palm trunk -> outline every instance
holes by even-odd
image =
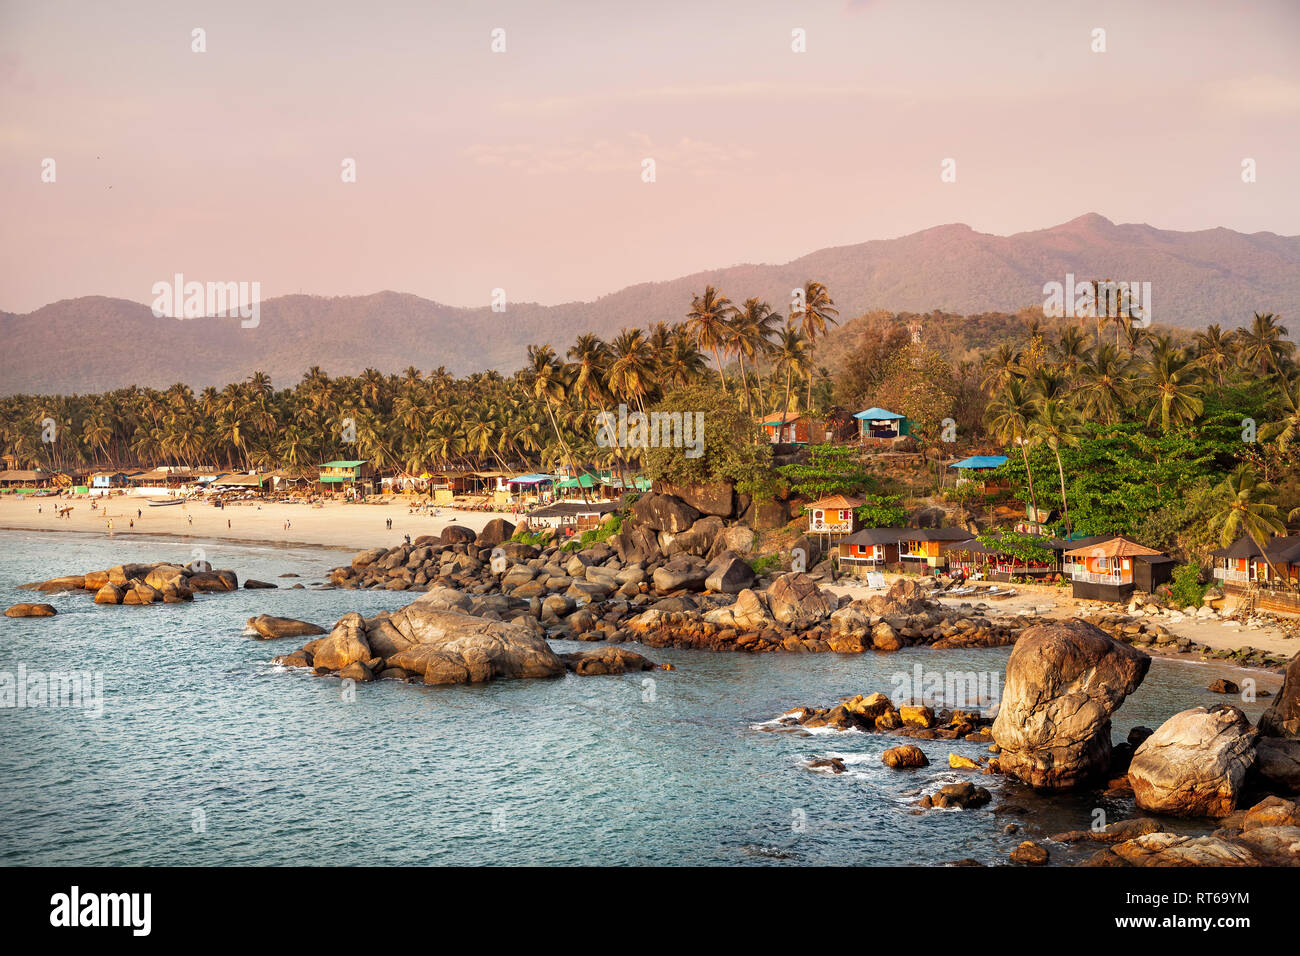
[[[1058,472],[1060,479],[1060,488],[1062,496],[1063,516],[1067,532],[1067,536],[1073,532],[1068,513],[1068,502],[1067,502],[1062,461],[1059,452],[1059,447],[1054,446],[1054,451],[1058,466]]]

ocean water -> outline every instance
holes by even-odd
[[[339,681],[275,667],[270,659],[302,641],[256,642],[242,633],[246,618],[261,612],[300,618],[328,627],[345,612],[399,608],[413,598],[397,592],[289,590],[288,571],[310,586],[351,552],[199,541],[213,565],[281,584],[281,589],[198,596],[191,605],[97,607],[86,592],[42,598],[16,588],[19,583],[137,560],[189,561],[196,541],[0,531],[0,600],[50,600],[60,612],[51,619],[0,619],[0,673],[90,670],[104,675],[103,715],[50,706],[0,709],[0,862],[6,865],[437,864],[871,865],[938,864],[966,857],[999,864],[1020,840],[1089,825],[1099,808],[1112,820],[1133,814],[1132,803],[1089,794],[1043,798],[1000,778],[948,770],[947,753],[986,754],[987,746],[959,741],[914,741],[933,761],[929,768],[900,773],[883,767],[878,755],[901,738],[852,732],[803,736],[766,730],[763,723],[798,704],[825,706],[848,694],[893,691],[895,675],[914,669],[1002,674],[1009,649],[911,650],[892,655],[747,655],[643,648],[677,670],[436,689],[386,682],[358,686],[350,696]],[[1116,741],[1137,723],[1154,727],[1180,709],[1223,701],[1204,689],[1215,676],[1243,676],[1222,666],[1156,658],[1145,683],[1115,717]],[[967,779],[993,790],[994,804],[975,811],[915,811],[912,801],[943,783]],[[842,755],[850,772],[838,775],[806,769],[809,759]],[[1026,816],[997,815],[991,809],[1007,802],[1029,810]],[[1054,863],[1083,853],[1053,848]],[[1007,821],[1022,824],[1022,833],[1003,834]],[[591,646],[556,641],[557,651]],[[1264,703],[1244,707],[1254,719]]]

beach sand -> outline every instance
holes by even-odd
[[[168,537],[280,543],[287,545],[314,545],[356,551],[374,547],[399,545],[408,533],[413,540],[421,535],[436,534],[449,524],[459,524],[479,531],[495,516],[517,521],[510,513],[465,512],[443,507],[439,517],[409,513],[410,505],[402,501],[386,504],[327,502],[320,507],[279,502],[242,502],[219,509],[202,502],[151,508],[144,497],[118,496],[99,500],[99,509],[92,512],[90,498],[45,498],[4,496],[0,501],[0,528],[60,532],[88,532],[109,535],[108,524],[112,520],[114,537],[159,535]],[[68,519],[59,518],[55,509],[72,506],[74,510]],[[393,529],[386,529],[386,519],[393,518]]]
[[[108,523],[111,517],[114,536],[158,536],[320,546],[352,552],[379,546],[392,547],[402,543],[405,536],[437,534],[450,523],[480,531],[495,516],[516,522],[515,515],[442,508],[439,517],[410,513],[410,503],[398,499],[386,504],[326,502],[319,507],[304,504],[240,502],[219,510],[206,502],[151,508],[143,497],[119,496],[99,500],[99,510],[91,511],[89,498],[45,498],[4,496],[0,501],[0,528],[60,532],[88,532],[108,535]],[[1163,617],[1156,619],[1173,633],[1213,648],[1234,649],[1247,646],[1290,657],[1300,650],[1300,640],[1275,627],[1225,626],[1221,620],[1172,622]],[[1075,601],[1064,588],[1026,588],[1009,585],[1019,591],[1014,597],[987,601],[994,614],[1036,613],[1047,618],[1073,617],[1086,608],[1101,609],[1095,602]],[[829,590],[858,597],[871,596],[865,586],[835,584]],[[55,508],[74,506],[70,519],[59,519]],[[944,603],[979,602],[979,598],[957,598]],[[72,569],[52,567],[49,574],[71,573]],[[386,529],[386,519],[393,518],[393,529]],[[886,574],[890,583],[899,575]]]

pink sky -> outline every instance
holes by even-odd
[[[1055,225],[1088,211],[1165,228],[1300,233],[1300,4],[860,2],[538,2],[302,3],[2,2],[0,22],[0,309],[23,312],[62,298],[99,293],[148,303],[152,284],[180,272],[199,281],[260,281],[263,298],[297,292],[344,296],[393,288],[456,305],[486,305],[495,286],[515,302],[590,299],[630,284],[743,262],[783,262],[820,248],[900,235],[950,221],[1001,234]],[[1241,183],[1244,157],[1258,161],[1258,183]],[[940,162],[957,160],[957,183],[940,182]],[[506,53],[489,51],[493,27],[506,29]],[[1094,27],[1106,29],[1107,53],[1089,50]],[[357,160],[358,182],[339,179],[346,156]],[[194,27],[206,29],[207,53],[190,50]],[[40,182],[44,158],[57,162],[57,183]],[[656,159],[657,182],[641,182],[641,161]],[[790,50],[794,28],[806,30],[807,53]]]

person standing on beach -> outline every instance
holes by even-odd
[[[228,525],[228,529],[232,528],[231,527],[231,521],[229,518],[227,523]]]
[[[191,515],[187,515],[187,519],[189,526],[193,527],[192,526],[192,517]]]

